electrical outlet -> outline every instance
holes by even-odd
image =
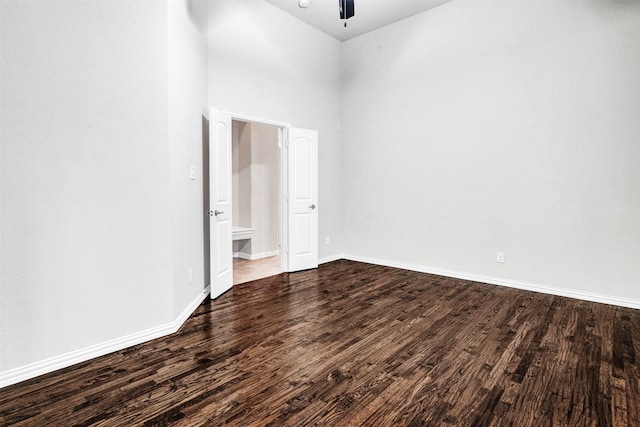
[[[325,238],[325,245],[330,245],[330,238],[331,237],[327,236]]]
[[[500,263],[504,263],[505,257],[505,256],[504,252],[497,252],[496,255],[496,262]]]
[[[191,284],[193,283],[193,272],[191,268],[189,268],[188,271],[188,283]]]
[[[190,179],[192,180],[196,180],[197,177],[196,172],[196,167],[192,165],[191,167],[190,165]]]

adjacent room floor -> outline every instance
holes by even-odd
[[[220,426],[503,426],[640,426],[640,311],[380,266],[342,260],[322,265],[316,270],[279,275],[237,286],[214,301],[206,300],[177,333],[0,390],[0,424],[32,426]]]
[[[254,260],[248,260],[240,258],[233,258],[233,279],[234,285],[268,277],[282,273],[281,263],[281,259],[279,255],[275,256]]]

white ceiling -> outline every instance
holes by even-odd
[[[344,27],[344,21],[339,18],[339,0],[309,0],[309,6],[305,9],[298,7],[298,0],[265,0],[301,20],[337,39],[343,41],[395,22],[438,6],[452,0],[354,0],[355,16],[347,20],[347,28]]]

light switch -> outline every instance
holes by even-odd
[[[193,165],[191,165],[190,168],[190,179],[192,180],[196,180],[196,167]]]

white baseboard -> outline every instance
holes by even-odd
[[[244,252],[234,252],[233,255],[234,258],[239,258],[251,261],[269,257],[275,256],[280,254],[280,250],[277,250],[273,251],[254,254],[252,254]]]
[[[331,255],[327,257],[321,258],[318,260],[318,264],[323,264],[339,260],[340,259],[346,259],[346,257],[344,254],[340,253],[340,254]]]
[[[626,298],[607,295],[603,294],[580,291],[558,287],[541,285],[532,283],[479,275],[468,273],[441,269],[425,266],[403,263],[381,259],[364,257],[352,255],[344,255],[343,258],[349,260],[374,264],[403,269],[472,281],[502,286],[543,293],[583,300],[613,305],[636,309],[640,309],[640,301]]]
[[[6,371],[0,373],[0,388],[10,385],[86,361],[98,357],[158,338],[177,332],[188,318],[209,294],[211,287],[207,287],[190,303],[176,319],[172,322],[111,340],[84,348]]]

